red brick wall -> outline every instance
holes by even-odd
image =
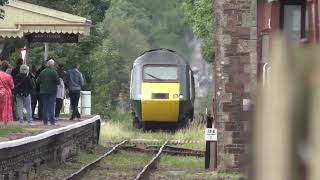
[[[257,24],[256,20],[257,6],[255,0],[219,0],[215,2],[216,32],[215,45],[216,49],[215,66],[215,75],[216,79],[215,90],[215,118],[218,131],[218,170],[223,171],[243,171],[246,167],[246,155],[248,147],[249,112],[243,110],[243,101],[252,100],[254,96],[252,92],[256,89],[257,77]]]

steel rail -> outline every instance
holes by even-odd
[[[136,177],[135,180],[148,179],[149,176],[152,171],[153,170],[155,169],[157,165],[156,165],[159,161],[160,156],[163,150],[168,142],[168,139],[161,147],[158,152],[153,158],[140,172]]]
[[[200,157],[204,157],[204,155],[205,151],[200,150],[196,150],[181,148],[181,149],[177,147],[172,148],[171,146],[165,146],[165,149],[161,152],[164,154],[175,156],[191,156]],[[129,151],[133,151],[143,153],[154,154],[152,153],[158,152],[158,149],[156,148],[152,148],[148,149],[131,146],[122,146],[121,149]]]
[[[117,150],[117,148],[118,148],[127,142],[127,140],[125,140],[120,143],[114,146],[113,147],[113,148],[106,153],[101,156],[94,161],[92,163],[88,164],[80,169],[76,172],[71,175],[64,180],[75,180],[80,179],[80,176],[81,178],[83,174],[84,175],[87,171],[93,167],[103,159],[111,154]]]
[[[139,145],[137,144],[146,145],[157,145],[162,146],[160,145],[164,142],[163,140],[155,139],[133,139],[127,142],[130,144],[130,143],[134,144]],[[168,140],[168,145],[175,145],[192,144],[205,144],[205,141],[195,140],[186,140],[180,139],[182,140]],[[105,142],[108,144],[117,144],[121,141],[115,141],[113,142]]]

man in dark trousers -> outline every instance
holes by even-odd
[[[32,114],[32,118],[35,119],[35,110],[37,102],[37,96],[36,87],[34,87],[31,92],[31,104]],[[36,81],[36,76],[37,68],[35,64],[34,63],[31,67],[31,68],[30,72],[28,76],[29,76],[35,84]]]
[[[66,82],[67,88],[69,92],[70,102],[71,100],[72,114],[70,120],[74,120],[76,118],[79,122],[80,120],[80,114],[78,111],[78,105],[80,96],[80,92],[84,84],[84,79],[82,74],[79,70],[80,66],[79,64],[75,64],[73,68],[73,69],[68,70],[66,74]]]
[[[39,84],[36,84],[36,92],[35,90],[36,95],[36,99],[38,102],[38,119],[43,120],[42,114],[43,110],[43,104],[41,99],[40,88]],[[37,70],[35,75],[35,79],[37,79],[42,71],[46,68],[46,65],[47,61],[44,61],[41,67]]]
[[[50,59],[47,63],[47,68],[42,71],[37,79],[37,83],[40,87],[40,92],[43,105],[43,113],[42,111],[44,125],[48,125],[48,121],[52,125],[56,125],[55,118],[55,105],[57,90],[57,86],[60,82],[57,71],[54,68],[55,63],[53,59]]]

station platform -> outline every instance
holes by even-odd
[[[8,124],[7,128],[3,128],[3,123],[0,127],[0,142],[9,141],[19,139],[25,137],[32,136],[46,132],[51,130],[56,129],[70,125],[76,123],[80,121],[75,120],[71,121],[68,117],[62,117],[57,121],[57,125],[50,125],[45,126],[41,120],[34,120],[32,124],[33,125],[29,125],[27,121],[25,121],[22,124],[18,121],[13,121]],[[80,122],[82,121],[93,118],[95,116],[86,116],[82,117]]]
[[[29,174],[35,171],[41,166],[45,165],[56,166],[66,161],[70,157],[84,151],[91,151],[96,147],[99,141],[101,120],[100,116],[89,116],[83,117],[81,121],[71,121],[67,118],[63,118],[58,121],[58,125],[49,126],[49,125],[45,126],[42,121],[34,121],[32,126],[26,122],[21,124],[17,121],[10,122],[7,128],[0,127],[0,179],[28,179]]]

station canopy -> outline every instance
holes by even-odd
[[[5,12],[5,16],[3,20],[0,20],[0,39],[15,38],[26,38],[30,42],[78,42],[78,35],[89,35],[90,31],[91,21],[85,18],[63,12],[40,6],[16,0],[9,0],[9,3],[2,7]]]

